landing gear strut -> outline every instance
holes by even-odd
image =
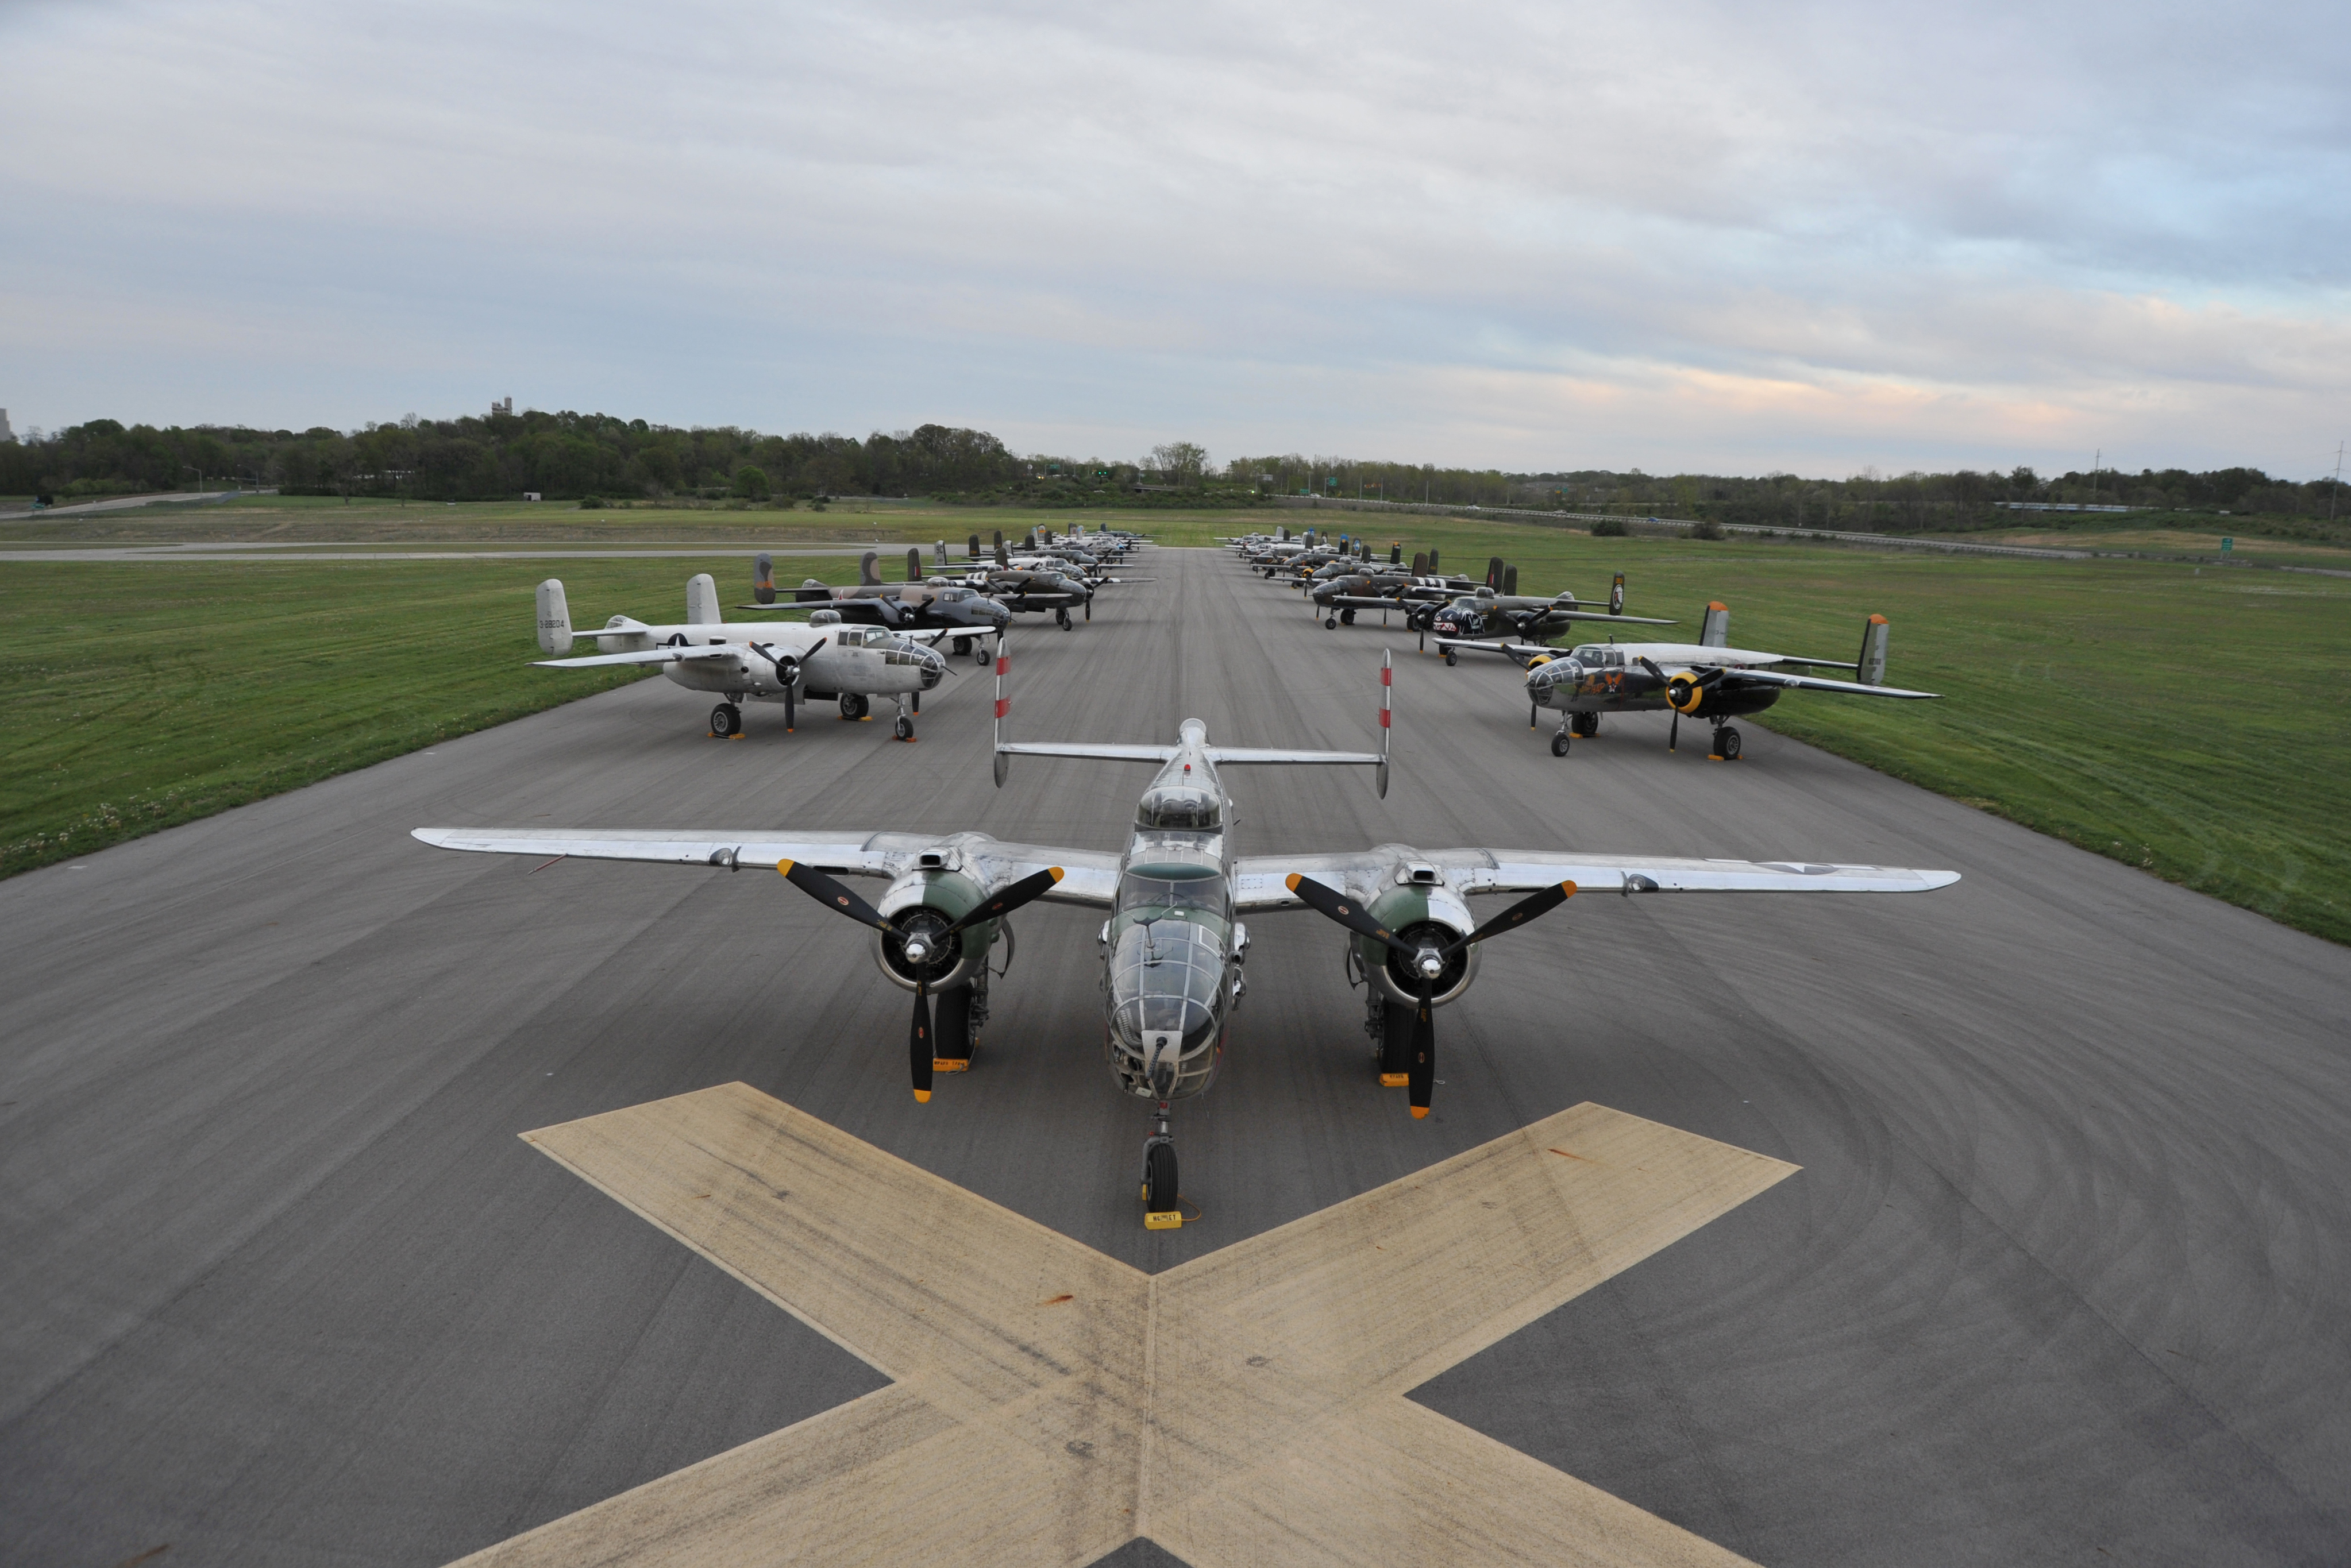
[[[726,739],[739,736],[742,732],[742,721],[740,710],[732,701],[719,703],[712,711],[709,722],[711,735],[716,738]]]
[[[913,722],[901,699],[900,705],[893,724],[893,734],[895,739],[901,742],[912,742],[914,738],[914,729]]]
[[[1141,1193],[1145,1210],[1144,1222],[1147,1229],[1174,1229],[1181,1227],[1177,1160],[1168,1127],[1169,1103],[1164,1100],[1156,1102],[1155,1132],[1145,1142]]]

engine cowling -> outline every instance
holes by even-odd
[[[1704,703],[1708,689],[1695,671],[1687,670],[1671,671],[1667,678],[1664,693],[1669,706],[1686,715],[1695,714]]]
[[[1447,947],[1477,928],[1466,903],[1455,890],[1441,885],[1408,884],[1388,888],[1366,907],[1373,918],[1408,944]],[[1360,966],[1389,1000],[1406,1005],[1417,1004],[1419,980],[1405,956],[1383,944],[1355,940]],[[1463,995],[1474,980],[1480,958],[1477,947],[1471,947],[1454,956],[1434,985],[1431,1003],[1441,1006]]]
[[[945,868],[925,868],[906,872],[895,879],[875,906],[877,912],[901,929],[874,932],[873,953],[878,967],[892,982],[911,992],[916,988],[916,975],[904,950],[909,937],[925,929],[941,930],[981,904],[987,897],[985,890],[962,872]],[[984,921],[965,929],[953,939],[957,950],[952,968],[931,970],[926,983],[933,992],[970,982],[984,966],[1000,921]]]

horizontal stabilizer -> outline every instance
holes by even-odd
[[[1381,753],[1278,748],[1210,746],[1205,753],[1216,764],[1379,765],[1386,760]]]
[[[1005,753],[1165,763],[1176,756],[1178,748],[1171,745],[1034,742],[1000,742],[994,748],[998,753]]]

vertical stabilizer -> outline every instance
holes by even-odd
[[[722,621],[715,582],[710,574],[701,573],[690,577],[686,590],[686,623],[693,625],[716,625]]]
[[[909,547],[906,553],[905,567],[906,573],[905,581],[910,584],[922,582],[923,578],[920,547]]]
[[[946,541],[940,540],[935,544],[935,562],[938,568],[943,572],[950,566],[950,560],[948,547]]]
[[[1430,575],[1441,574],[1440,555],[1438,548],[1433,547],[1428,551],[1428,568]]]
[[[882,586],[876,568],[878,552],[867,551],[861,556],[859,582],[860,587]]]
[[[549,654],[568,654],[572,648],[574,636],[569,618],[564,587],[560,580],[551,577],[539,584],[537,590],[537,638],[539,649]]]
[[[1608,611],[1611,615],[1623,615],[1625,597],[1625,576],[1620,572],[1614,575],[1610,594]]]
[[[1872,614],[1866,622],[1861,651],[1856,667],[1856,679],[1859,683],[1870,685],[1884,685],[1889,639],[1889,623],[1882,615]]]
[[[977,563],[982,557],[982,554],[978,535],[975,532],[969,536],[967,547],[968,556],[973,563]]]
[[[1726,605],[1719,601],[1708,603],[1704,615],[1700,639],[1701,645],[1710,647],[1727,647],[1729,643],[1729,612]]]
[[[1505,597],[1518,595],[1519,571],[1515,564],[1504,566],[1499,591]]]
[[[755,601],[762,605],[773,604],[776,599],[772,558],[768,553],[762,552],[755,556],[755,570],[753,589]]]

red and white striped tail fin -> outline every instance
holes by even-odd
[[[1008,628],[998,631],[995,661],[994,738],[992,768],[995,785],[1000,789],[1008,773],[1008,756],[1004,748],[1004,722],[1008,712],[1009,700],[1006,694],[1005,684],[1008,668]]]
[[[1380,735],[1380,758],[1375,775],[1377,794],[1384,799],[1387,790],[1389,745],[1392,724],[1392,697],[1393,677],[1392,651],[1384,649],[1381,676]]]

